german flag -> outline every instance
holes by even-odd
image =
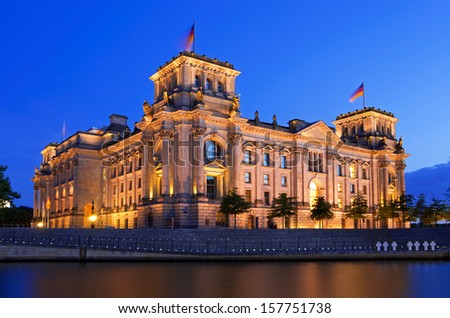
[[[364,95],[364,81],[355,91],[350,97],[349,100],[351,102],[355,101],[358,98]]]
[[[189,34],[186,39],[185,50],[188,51],[194,51],[194,43],[195,37],[194,39],[195,32],[194,34],[195,22],[192,26],[190,31]]]

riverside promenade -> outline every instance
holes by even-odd
[[[286,260],[297,261],[320,260],[393,260],[406,259],[449,260],[450,228],[386,229],[360,230],[328,230],[306,229],[272,230],[194,229],[131,229],[127,230],[105,229],[0,229],[0,261],[277,261]]]

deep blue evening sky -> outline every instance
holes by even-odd
[[[241,94],[241,108],[243,116],[252,118],[256,108],[262,120],[270,121],[275,112],[281,125],[290,119],[299,118],[311,121],[322,119],[329,125],[338,114],[362,107],[362,97],[351,104],[347,97],[365,80],[367,106],[375,106],[393,112],[400,120],[397,128],[398,136],[403,136],[405,149],[413,155],[407,161],[409,171],[449,161],[450,73],[450,1],[444,1],[246,1],[199,2],[177,1],[5,1],[0,2],[0,106],[3,131],[0,164],[7,165],[13,188],[24,196],[16,204],[32,205],[32,178],[34,169],[41,161],[40,150],[51,141],[61,141],[63,121],[67,126],[67,135],[96,126],[107,125],[111,113],[127,114],[131,125],[141,118],[143,99],[153,100],[153,85],[148,78],[161,65],[183,50],[182,42],[192,24],[196,21],[196,53],[230,62],[243,73],[237,79],[237,92]]]

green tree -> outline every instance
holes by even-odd
[[[405,194],[407,193],[403,192],[396,201],[396,207],[401,214],[402,224],[403,229],[405,226],[405,222],[411,221],[411,213],[413,206],[414,196],[410,194]]]
[[[284,222],[283,228],[289,218],[296,214],[298,202],[296,197],[288,197],[286,193],[280,193],[278,197],[273,199],[273,205],[270,209],[267,218],[270,220],[274,218],[283,218]]]
[[[223,197],[221,203],[219,210],[222,213],[227,216],[234,215],[234,227],[236,230],[237,216],[239,214],[247,213],[251,211],[251,202],[246,201],[244,197],[239,195],[235,190],[231,190],[228,194]]]
[[[21,195],[17,192],[13,191],[10,182],[9,178],[5,176],[5,172],[8,166],[4,166],[0,165],[0,207],[3,207],[9,203],[12,207],[14,203],[14,199],[19,199]]]
[[[420,224],[423,224],[423,219],[428,208],[425,195],[423,193],[418,196],[416,201],[412,208],[411,215],[411,219],[415,221],[420,221]]]
[[[310,218],[315,221],[319,221],[320,223],[320,228],[323,228],[323,220],[330,220],[334,218],[334,214],[331,210],[331,205],[323,196],[321,197],[317,197],[315,201],[311,210],[311,213]]]
[[[4,227],[7,226],[21,226],[30,227],[33,214],[33,209],[29,207],[20,206],[18,207],[4,208],[0,208],[0,226]]]
[[[347,213],[346,214],[346,218],[350,218],[355,220],[359,220],[359,226],[361,229],[361,220],[366,218],[366,215],[368,211],[368,207],[366,198],[360,193],[358,193],[356,197],[355,196],[350,207]]]
[[[444,201],[439,199],[433,198],[430,205],[428,207],[425,211],[425,215],[423,217],[422,222],[425,224],[429,225],[434,224],[435,228],[437,225],[438,221],[445,219],[447,215],[446,214],[446,205]]]
[[[376,218],[379,221],[381,221],[381,228],[386,228],[387,226],[387,221],[390,219],[394,219],[399,217],[398,209],[398,205],[396,201],[392,200],[391,200],[387,202],[384,202],[379,206]]]

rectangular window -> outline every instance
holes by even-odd
[[[121,193],[124,192],[124,183],[122,182],[120,186],[120,191]]]
[[[343,187],[342,183],[338,183],[337,186],[337,188],[338,192],[342,192],[343,191]]]
[[[315,171],[323,173],[323,154],[319,154],[318,157],[317,166],[317,170]]]
[[[263,155],[263,166],[270,166],[270,153],[266,152]]]
[[[264,174],[263,177],[263,184],[265,185],[269,185],[269,176],[268,174]]]
[[[125,206],[124,205],[124,199],[125,198],[121,197],[121,207]]]
[[[127,229],[128,229],[128,222],[129,224],[128,219],[127,217],[125,220],[124,228]]]
[[[132,202],[132,196],[129,196],[129,205],[131,208]]]
[[[367,168],[362,168],[362,179],[368,179]]]
[[[270,205],[270,192],[264,192],[264,204],[266,205]]]
[[[357,167],[354,165],[350,165],[349,170],[350,178],[357,178]]]
[[[216,197],[216,177],[211,176],[207,176],[206,178],[207,188],[207,197],[210,199],[215,199]]]
[[[116,194],[116,185],[114,185],[113,188],[113,194]]]
[[[133,160],[131,159],[128,163],[127,173],[131,173],[132,172],[133,164]]]
[[[285,169],[287,168],[287,159],[285,155],[281,155],[283,156],[280,156],[280,168]]]
[[[142,187],[141,178],[138,178],[138,188],[141,188]]]
[[[129,190],[132,190],[132,180],[129,180]]]
[[[368,186],[364,185],[362,187],[362,194],[366,195],[367,193],[367,187]]]
[[[281,186],[283,187],[287,187],[287,177],[285,176],[281,176]]]
[[[143,156],[139,156],[138,159],[138,165],[136,166],[136,170],[140,170],[141,169],[143,164],[142,157]]]
[[[339,197],[337,200],[337,204],[340,209],[342,208],[342,198]]]
[[[355,185],[354,184],[350,184],[350,193],[355,193],[356,192],[355,189]]]
[[[245,198],[247,202],[252,202],[251,191],[252,190],[245,190]]]
[[[251,183],[251,173],[249,172],[245,172],[245,183]]]
[[[250,150],[245,150],[244,153],[244,163],[247,164],[251,164],[252,162],[252,155]]]
[[[111,178],[115,178],[116,176],[116,168],[114,168],[116,167],[112,168],[111,174]]]
[[[121,164],[119,170],[120,168],[119,172],[119,176],[123,175],[124,171],[124,166],[125,165]]]
[[[338,164],[337,167],[337,176],[343,176],[343,172],[342,165]]]
[[[312,152],[309,152],[308,155],[308,171],[314,171],[314,157]]]
[[[136,229],[138,226],[138,220],[136,216],[133,220],[133,227]]]
[[[138,197],[138,202],[141,202],[142,198],[141,194],[139,194]]]

